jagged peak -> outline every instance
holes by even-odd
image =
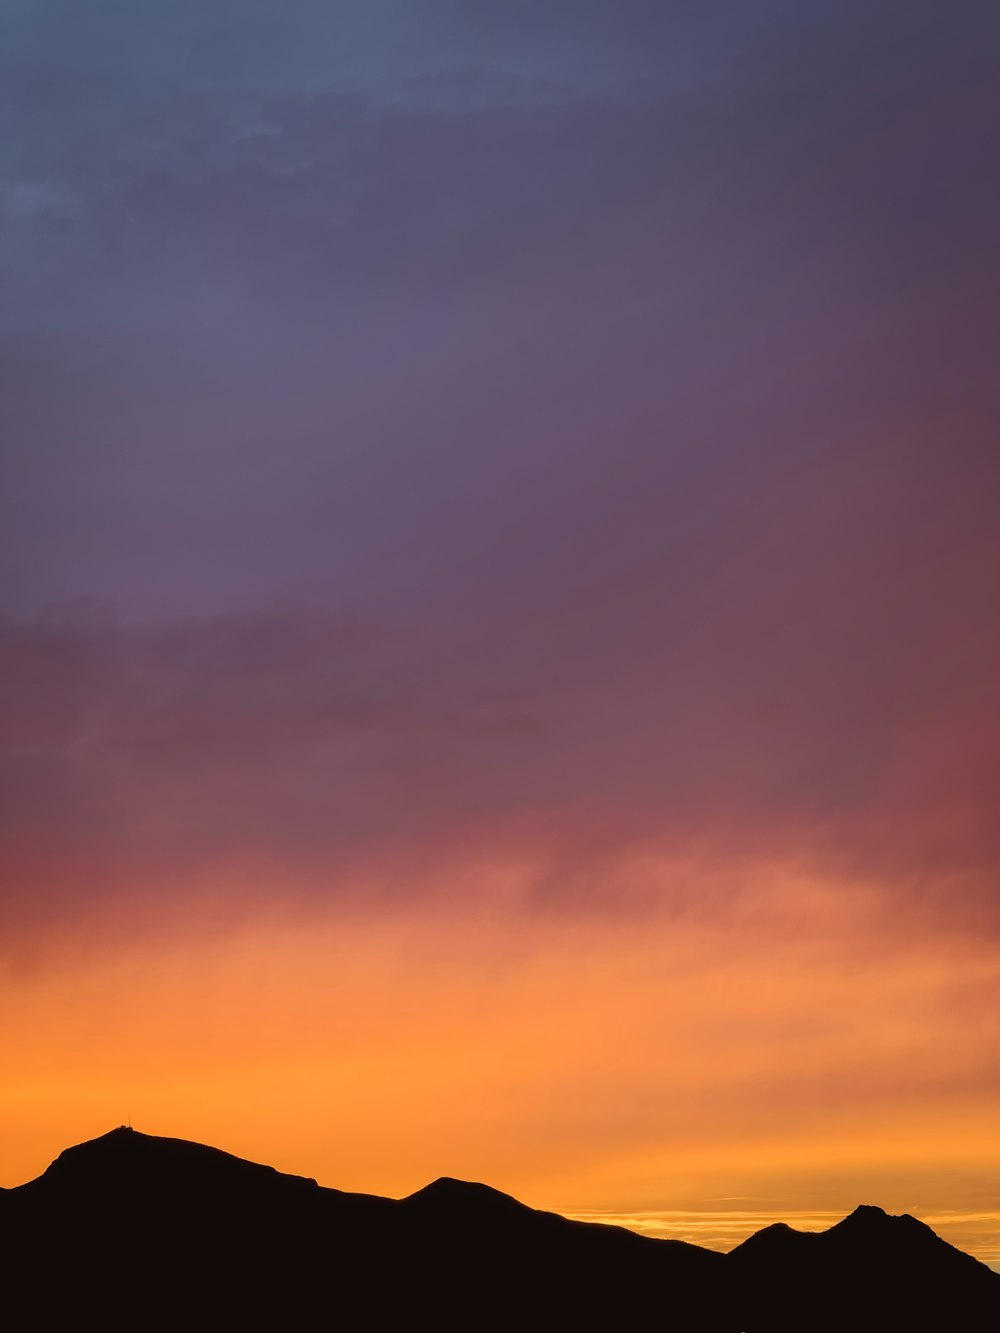
[[[843,1221],[854,1219],[861,1221],[872,1221],[886,1219],[891,1215],[879,1206],[868,1204],[859,1204]]]
[[[848,1230],[854,1231],[858,1230],[883,1231],[890,1227],[897,1229],[901,1226],[911,1229],[931,1230],[926,1225],[908,1213],[890,1214],[877,1205],[864,1204],[857,1207],[831,1230],[835,1231]]]

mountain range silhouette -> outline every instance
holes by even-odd
[[[0,1319],[12,1331],[85,1327],[145,1329],[626,1329],[633,1325],[684,1333],[974,1333],[1000,1330],[1000,1275],[943,1241],[917,1219],[865,1205],[823,1233],[802,1233],[782,1224],[766,1227],[726,1255],[680,1241],[650,1239],[618,1227],[580,1222],[535,1210],[486,1185],[443,1177],[403,1200],[337,1191],[197,1143],[146,1135],[124,1127],[64,1151],[35,1181],[0,1192],[0,1238],[4,1274]]]

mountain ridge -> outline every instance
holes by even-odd
[[[311,1324],[328,1312],[373,1329],[430,1317],[435,1327],[595,1328],[652,1318],[679,1333],[789,1333],[793,1330],[960,1329],[970,1332],[1000,1328],[1000,1275],[947,1243],[916,1218],[864,1204],[824,1232],[800,1232],[781,1222],[762,1229],[726,1255],[684,1241],[653,1239],[614,1225],[578,1221],[535,1209],[486,1184],[442,1176],[402,1199],[339,1191],[193,1141],[154,1136],[123,1126],[64,1150],[36,1179],[0,1192],[0,1240],[15,1284],[6,1304],[24,1302],[29,1317],[18,1326],[43,1329],[91,1306],[100,1311],[105,1327],[126,1327],[127,1313],[156,1293],[157,1310],[147,1327],[184,1321],[188,1328]]]

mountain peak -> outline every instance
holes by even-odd
[[[876,1205],[859,1205],[855,1210],[832,1228],[832,1232],[879,1235],[906,1230],[912,1232],[931,1232],[929,1228],[908,1213],[891,1214]]]
[[[98,1190],[104,1193],[130,1192],[140,1188],[172,1192],[193,1184],[202,1187],[230,1190],[265,1181],[316,1187],[315,1181],[280,1173],[272,1167],[257,1164],[209,1146],[186,1140],[147,1135],[123,1124],[96,1138],[64,1149],[37,1180],[19,1188],[23,1190],[48,1189],[56,1185],[68,1188],[76,1195]]]
[[[848,1220],[852,1218],[859,1220],[872,1221],[888,1218],[890,1215],[883,1209],[877,1205],[861,1204],[856,1207],[844,1220]]]
[[[768,1225],[753,1233],[737,1246],[734,1252],[747,1253],[766,1251],[789,1244],[802,1237],[804,1233],[799,1232],[784,1222],[776,1222]]]
[[[479,1211],[485,1208],[491,1211],[504,1210],[532,1211],[523,1204],[511,1196],[482,1183],[466,1181],[448,1176],[442,1176],[403,1200],[403,1204],[410,1206],[429,1206],[447,1208],[456,1207],[473,1208]]]
[[[130,1157],[142,1153],[144,1148],[157,1142],[151,1137],[134,1130],[130,1126],[121,1125],[99,1136],[64,1149],[52,1163],[45,1174],[86,1167],[103,1170],[110,1164],[121,1161],[126,1154]]]

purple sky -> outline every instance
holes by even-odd
[[[649,842],[718,857],[803,860],[880,883],[890,905],[995,927],[998,630],[997,441],[997,10],[993,4],[560,2],[150,3],[0,0],[0,304],[6,839],[15,871],[2,903],[15,943],[107,896],[196,883],[216,866],[282,866],[302,892],[334,894],[343,867],[373,866],[400,893],[460,850],[531,846],[554,867],[537,890],[571,912],[590,900],[578,867]]]

